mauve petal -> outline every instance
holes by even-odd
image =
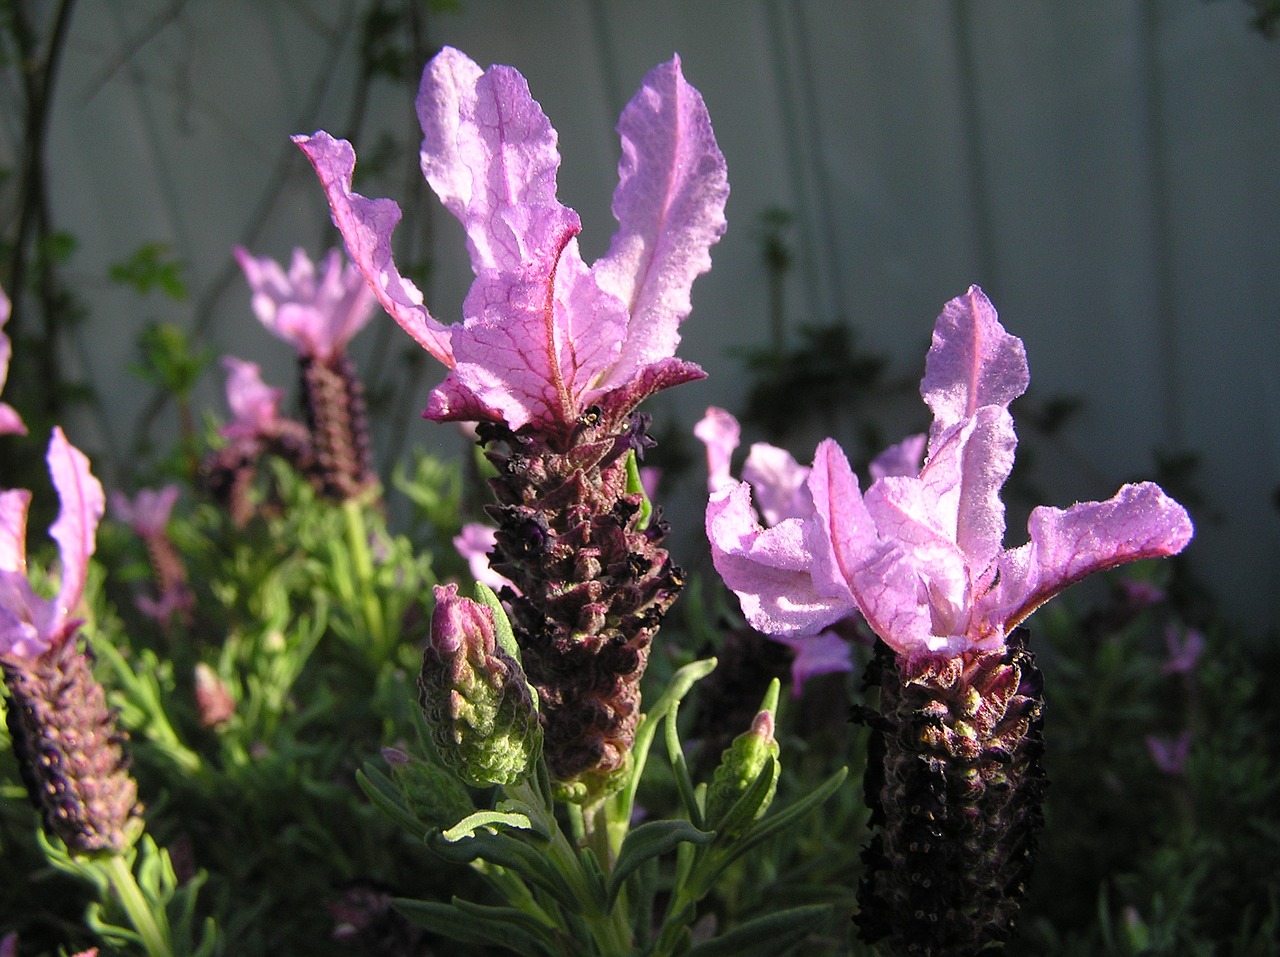
[[[233,416],[233,421],[220,429],[220,434],[225,438],[252,437],[261,435],[273,428],[278,419],[278,409],[284,394],[282,389],[267,386],[261,379],[259,367],[254,363],[231,356],[223,356],[221,363],[228,374],[226,385],[227,402]]]
[[[709,407],[704,416],[693,428],[694,435],[705,445],[708,470],[708,492],[713,493],[721,490],[734,481],[731,474],[731,458],[740,441],[740,425],[734,416],[725,410],[715,407]]]
[[[180,491],[178,484],[169,484],[158,490],[141,489],[132,500],[121,492],[113,492],[111,498],[112,515],[115,519],[131,526],[138,535],[144,538],[162,535],[165,531]]]
[[[475,581],[486,585],[495,591],[499,591],[504,587],[514,587],[509,580],[492,569],[490,565],[490,557],[496,542],[496,528],[477,522],[472,522],[463,524],[459,534],[452,539],[455,549],[467,562],[472,577]]]
[[[26,576],[26,524],[31,495],[30,491],[20,489],[0,491],[0,572],[8,572]]]
[[[984,619],[1007,634],[1046,600],[1089,574],[1135,560],[1168,556],[1180,552],[1192,538],[1193,527],[1186,510],[1151,482],[1124,486],[1106,502],[1081,503],[1064,510],[1041,506],[1032,511],[1028,524],[1030,542],[1001,556],[999,583],[978,603]]]
[[[910,436],[880,453],[869,465],[869,474],[873,480],[894,475],[918,475],[922,466],[928,435],[921,433]]]
[[[545,238],[514,227],[505,214],[514,207],[561,207],[556,197],[556,173],[560,162],[556,134],[519,72],[507,66],[495,66],[484,72],[459,50],[446,47],[426,65],[415,104],[423,132],[421,163],[423,173],[443,203],[464,224],[474,272],[478,274],[489,269],[516,271],[530,254],[537,252]]]
[[[60,428],[55,427],[47,457],[50,472],[61,503],[60,515],[50,529],[50,534],[59,545],[61,564],[61,580],[52,619],[45,634],[51,638],[63,629],[82,596],[87,574],[89,560],[95,549],[96,531],[105,509],[105,496],[101,484],[91,473],[88,458],[70,444]]]
[[[413,283],[400,275],[394,263],[391,246],[391,234],[402,216],[398,205],[390,199],[368,199],[352,191],[351,182],[355,164],[355,154],[350,144],[321,131],[311,136],[294,136],[294,140],[314,166],[329,201],[334,222],[344,238],[349,254],[372,288],[382,306],[402,328],[431,354],[447,366],[453,365],[449,328],[434,319],[423,304],[422,294]]]
[[[906,654],[947,650],[951,644],[949,636],[936,636],[925,584],[919,574],[920,556],[918,550],[908,548],[897,542],[887,541],[878,545],[875,552],[850,571],[851,586],[858,599],[857,605],[872,630],[896,652]]]
[[[656,393],[683,383],[705,378],[706,374],[697,364],[674,358],[667,358],[639,368],[626,382],[606,390],[597,389],[587,394],[585,405],[598,405],[610,417],[625,414]]]
[[[709,247],[718,241],[727,226],[723,212],[728,192],[725,160],[716,143],[706,108],[701,96],[684,80],[678,57],[651,70],[619,119],[618,129],[622,142],[619,178],[611,209],[620,224],[607,254],[594,267],[600,286],[623,301],[631,317],[626,342],[610,382],[620,382],[645,365],[674,354],[679,338],[678,324],[690,313],[692,281],[711,267]]]
[[[979,287],[971,286],[967,293],[948,302],[936,323],[920,392],[933,412],[935,421],[930,433],[931,447],[940,432],[975,413],[978,408],[990,405],[1005,407],[1025,391],[1029,382],[1029,372],[1022,340],[1008,334],[999,323],[995,309]]]
[[[806,483],[810,469],[799,464],[786,450],[763,443],[755,443],[751,448],[742,470],[742,478],[752,486],[756,502],[767,525],[775,525],[788,518],[803,517],[813,514],[813,504]]]
[[[814,462],[806,481],[813,512],[804,526],[805,538],[812,560],[810,574],[818,591],[823,594],[838,595],[851,594],[851,571],[868,560],[877,547],[877,531],[860,491],[857,478],[840,446],[833,439],[826,439],[815,450]]]
[[[4,403],[0,403],[0,435],[7,434],[27,435],[27,431],[25,425],[15,409]],[[0,392],[6,384],[11,355],[11,344],[7,336],[0,332]],[[10,312],[10,303],[3,289],[0,289],[0,330],[7,323]]]
[[[16,411],[10,406],[4,403],[0,403],[0,435],[9,434],[27,435],[25,424]]]
[[[812,634],[854,611],[853,595],[846,590],[834,596],[819,593],[809,572],[814,559],[805,543],[801,520],[792,519],[765,531],[758,523],[750,502],[750,487],[741,483],[711,497],[707,507],[706,524],[714,565],[727,586],[738,594],[744,615],[755,629],[771,635]]]

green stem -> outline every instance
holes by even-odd
[[[167,917],[161,913],[158,917],[140,888],[124,855],[115,854],[105,860],[105,869],[113,889],[126,913],[131,924],[138,934],[149,957],[173,957],[173,949],[171,945]]]
[[[381,657],[387,650],[388,639],[382,608],[373,585],[374,569],[368,546],[368,539],[361,506],[357,500],[348,499],[343,504],[351,560],[353,565],[365,623],[373,643]]]

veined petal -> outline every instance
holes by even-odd
[[[453,344],[457,365],[450,378],[474,397],[477,404],[497,411],[513,430],[531,422],[561,428],[572,425],[583,411],[592,385],[612,360],[626,324],[621,304],[599,290],[579,254],[576,239],[577,215],[561,207],[539,211],[559,222],[560,240],[539,259],[529,263],[518,273],[487,271],[478,276],[464,306],[469,318],[463,327],[454,331]]]
[[[1151,482],[1124,486],[1106,502],[1081,503],[1064,510],[1042,506],[1033,510],[1028,523],[1030,542],[1003,555],[999,563],[1000,577],[998,584],[980,600],[980,615],[994,627],[1007,634],[1039,606],[1061,590],[1092,573],[1138,559],[1168,556],[1182,551],[1194,532],[1186,510]]]
[[[423,132],[421,167],[426,178],[443,203],[465,227],[474,272],[496,269],[515,272],[531,254],[536,254],[549,237],[522,231],[506,214],[515,207],[561,207],[556,197],[556,175],[560,160],[556,132],[533,97],[523,76],[509,66],[495,66],[484,72],[462,52],[446,46],[426,66],[415,105]]]
[[[937,635],[927,585],[920,575],[921,558],[920,551],[889,540],[880,543],[871,557],[850,571],[851,586],[858,599],[858,608],[873,631],[899,654],[948,651],[959,636]]]
[[[706,107],[699,93],[684,80],[678,57],[651,70],[621,116],[618,127],[622,143],[618,185],[611,205],[619,226],[608,252],[594,267],[599,285],[623,301],[631,318],[625,344],[609,382],[613,385],[631,376],[637,368],[674,354],[679,338],[678,325],[691,311],[691,286],[696,277],[711,268],[709,249],[727,228],[723,213],[728,191],[725,161],[715,141]]]
[[[975,414],[980,407],[991,405],[1005,407],[1025,391],[1029,382],[1029,372],[1022,340],[1008,334],[999,323],[995,308],[978,286],[971,286],[966,294],[948,302],[936,323],[920,392],[933,412],[935,420],[930,432],[931,449],[939,434],[956,423]]]
[[[321,131],[309,136],[295,136],[293,140],[307,156],[316,170],[330,204],[334,223],[343,235],[349,254],[372,288],[382,306],[402,328],[431,354],[447,366],[453,367],[453,359],[449,343],[450,329],[433,318],[424,305],[421,291],[409,280],[400,275],[394,263],[391,248],[391,234],[402,216],[398,205],[390,199],[368,199],[351,190],[356,155],[350,144]]]
[[[708,468],[708,491],[713,494],[734,482],[731,473],[731,458],[740,441],[740,426],[736,418],[726,411],[717,407],[709,407],[704,416],[693,428],[694,435],[705,445]]]
[[[744,613],[754,628],[771,635],[811,635],[855,610],[853,597],[846,587],[840,594],[821,594],[815,586],[810,571],[813,561],[800,520],[793,518],[767,530],[760,527],[750,503],[750,487],[742,482],[712,496],[707,507],[706,528],[715,567],[727,586],[738,594]]]
[[[60,428],[55,427],[47,455],[50,472],[61,503],[60,515],[50,529],[50,534],[60,546],[61,581],[52,617],[44,633],[52,638],[63,629],[81,599],[87,575],[88,563],[95,549],[97,528],[105,509],[105,496],[101,484],[91,473],[88,458],[70,444]]]
[[[806,543],[813,558],[811,574],[818,590],[825,594],[855,593],[852,572],[870,559],[877,550],[878,532],[860,491],[857,478],[840,446],[830,438],[818,445],[807,481],[807,485],[813,508],[812,519],[805,524]]]

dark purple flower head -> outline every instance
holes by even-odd
[[[648,394],[703,375],[699,367],[674,358],[679,324],[690,310],[690,288],[695,277],[710,267],[709,248],[724,231],[723,209],[728,190],[724,164],[700,95],[684,81],[677,58],[652,70],[621,116],[622,159],[612,209],[620,225],[606,256],[588,267],[578,250],[579,217],[556,199],[557,136],[519,72],[500,65],[485,71],[459,51],[446,47],[426,66],[416,101],[423,133],[421,164],[425,176],[447,209],[463,223],[476,279],[464,304],[462,324],[445,325],[429,314],[420,291],[398,272],[391,255],[391,234],[402,213],[391,199],[370,200],[350,190],[356,156],[350,144],[322,132],[294,138],[315,166],[351,255],[388,313],[451,372],[431,394],[425,415],[437,421],[484,420],[504,423],[513,431],[530,424],[541,431],[565,434],[593,404],[617,421]]]
[[[1012,467],[1016,439],[1007,405],[1025,390],[1029,379],[1022,342],[1001,328],[992,305],[976,286],[946,305],[935,329],[920,392],[934,413],[923,467],[902,472],[914,451],[902,446],[863,495],[845,454],[832,439],[821,443],[805,483],[809,499],[802,509],[769,528],[761,527],[751,503],[752,486],[737,482],[712,495],[707,511],[707,530],[718,572],[737,594],[752,625],[770,634],[810,635],[857,609],[885,642],[899,654],[937,653],[950,655],[1001,648],[1008,633],[1049,597],[1090,573],[1137,559],[1175,554],[1189,542],[1193,528],[1185,510],[1153,484],[1126,485],[1109,501],[1078,504],[1068,509],[1036,508],[1029,519],[1030,542],[1016,549],[1003,548],[1004,508],[999,492]]]

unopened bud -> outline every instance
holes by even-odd
[[[540,754],[542,735],[534,695],[515,656],[498,642],[500,630],[511,631],[497,600],[484,604],[457,595],[457,585],[436,586],[430,641],[425,650],[419,684],[419,701],[441,759],[467,783],[480,787],[496,784],[511,784],[521,779]]]
[[[196,665],[194,670],[196,703],[201,725],[206,728],[216,728],[227,723],[235,715],[235,702],[225,685],[213,669],[208,665],[202,662]]]
[[[750,823],[763,815],[773,801],[780,771],[780,747],[775,737],[774,711],[777,705],[778,683],[776,679],[772,682],[760,711],[755,716],[749,729],[737,737],[723,754],[721,763],[715,772],[707,794],[706,817],[708,825],[729,837],[736,836]],[[750,790],[762,773],[768,772],[769,780],[763,798],[744,820],[728,820],[731,811],[742,796]]]

